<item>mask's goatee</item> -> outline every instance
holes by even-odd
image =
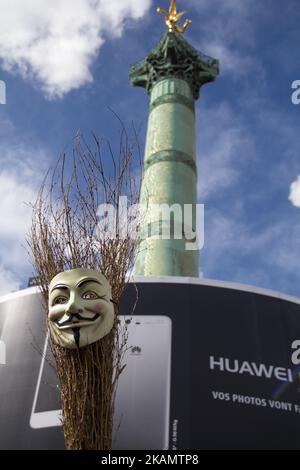
[[[80,328],[78,327],[72,329],[74,336],[74,338],[77,348],[79,348],[80,340]]]

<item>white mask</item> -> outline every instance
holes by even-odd
[[[49,287],[49,312],[48,316],[50,332],[54,342],[63,347],[71,349],[82,347],[95,342],[99,340],[109,333],[113,326],[115,317],[113,304],[111,300],[111,288],[106,278],[100,273],[91,269],[83,269],[79,268],[63,272],[56,275],[52,280]]]

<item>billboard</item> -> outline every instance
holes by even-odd
[[[300,300],[259,289],[202,279],[139,277],[128,285],[120,306],[120,316],[130,315],[138,293],[138,302],[130,324],[129,341],[131,348],[125,360],[127,364],[118,389],[115,419],[114,449],[171,449],[175,450],[204,449],[300,449],[300,368],[292,364],[292,342],[300,337]],[[37,286],[0,298],[0,449],[63,449],[64,445],[61,423],[58,383],[47,343],[46,322]]]

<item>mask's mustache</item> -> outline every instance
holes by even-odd
[[[79,320],[88,321],[92,322],[96,320],[100,315],[101,314],[96,313],[92,318],[88,318],[83,316],[78,313],[73,313],[75,314],[71,314],[69,318],[61,323],[59,320],[55,320],[55,323],[59,326],[63,326],[74,323],[73,322],[73,317],[74,317]]]

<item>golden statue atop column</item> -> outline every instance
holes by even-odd
[[[173,32],[175,31],[179,33],[184,33],[187,28],[191,22],[191,20],[186,20],[182,28],[180,28],[178,24],[179,19],[187,12],[185,11],[178,13],[177,14],[176,5],[176,0],[171,0],[171,2],[168,13],[165,9],[164,9],[160,7],[157,8],[157,12],[163,14],[165,18],[165,22],[169,32]]]

